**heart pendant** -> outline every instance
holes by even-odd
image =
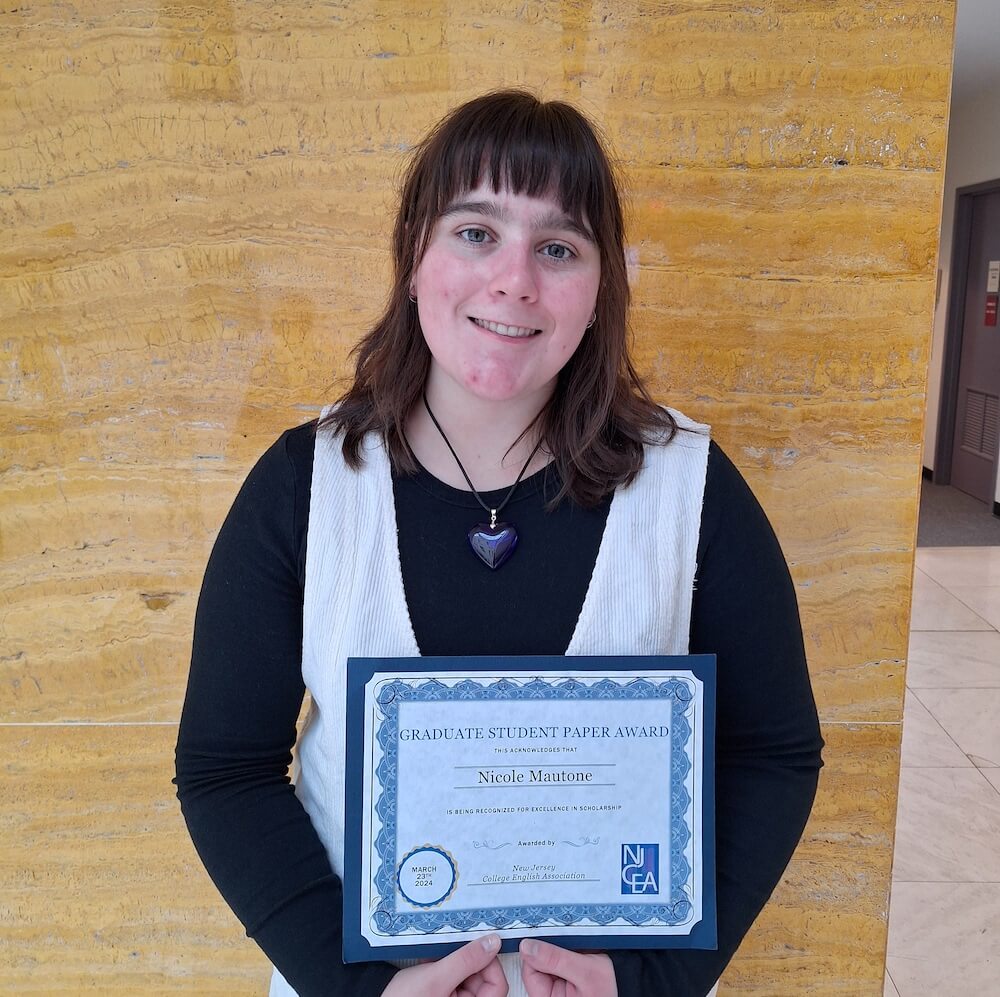
[[[469,531],[468,538],[473,550],[486,566],[494,570],[502,566],[514,552],[519,537],[513,525],[505,523],[498,523],[493,526],[483,523],[479,523]]]

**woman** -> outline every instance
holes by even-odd
[[[710,989],[775,886],[800,836],[814,796],[821,745],[791,580],[769,523],[733,466],[700,426],[653,404],[627,356],[627,286],[621,209],[612,171],[592,128],[575,109],[519,92],[500,92],[465,103],[438,125],[418,148],[406,178],[393,238],[394,282],[384,316],[358,347],[354,384],[319,423],[285,433],[253,469],[220,533],[199,600],[191,673],[178,742],[178,796],[199,852],[221,892],[277,968],[271,994],[346,994],[612,997],[615,993],[701,997]],[[718,662],[716,809],[718,950],[572,952],[541,942],[524,942],[519,954],[496,956],[497,939],[473,942],[440,961],[401,969],[382,963],[345,966],[340,959],[344,705],[343,666],[346,656],[426,654],[560,654],[715,652]],[[309,722],[299,744],[300,772],[293,792],[287,773],[305,686],[313,696]]]

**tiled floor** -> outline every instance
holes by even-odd
[[[968,548],[917,548],[895,853],[891,899],[885,997],[963,997],[967,995],[1000,995],[1000,554],[1000,547]]]

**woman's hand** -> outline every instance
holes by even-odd
[[[500,938],[494,934],[470,942],[442,959],[404,969],[397,973],[383,992],[383,997],[507,997],[508,989],[504,972],[497,958],[500,946]]]
[[[542,941],[528,939],[521,942],[520,949],[522,978],[529,997],[619,997],[613,963],[603,952],[590,954],[571,951]]]

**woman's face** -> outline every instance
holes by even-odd
[[[587,229],[581,229],[567,216],[556,199],[494,190],[486,183],[458,197],[438,219],[413,281],[423,334],[433,358],[428,389],[438,398],[445,391],[457,402],[518,400],[541,408],[554,389],[557,375],[576,350],[594,311],[601,274],[599,250]]]

